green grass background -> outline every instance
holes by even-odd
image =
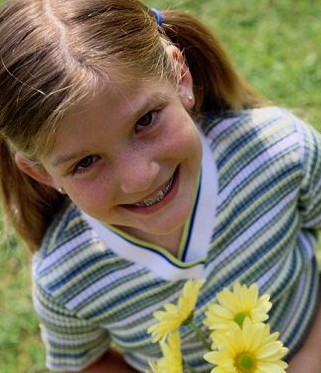
[[[320,51],[321,39],[321,0],[315,0],[224,0],[185,0],[175,1],[156,0],[145,2],[149,5],[157,8],[174,7],[194,12],[221,38],[234,63],[243,74],[259,91],[279,105],[286,107],[294,111],[321,131],[321,55]],[[0,373],[45,373],[44,362],[44,350],[40,340],[36,316],[32,310],[30,291],[30,257],[23,248],[13,240],[2,240],[6,242],[0,246],[0,271],[1,275],[0,298]]]

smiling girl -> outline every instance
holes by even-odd
[[[111,78],[112,91],[104,87],[100,96],[85,100],[82,106],[69,113],[62,121],[61,131],[57,130],[54,149],[40,160],[44,169],[31,170],[32,176],[55,188],[61,187],[70,198],[80,209],[98,220],[105,222],[143,240],[152,242],[172,251],[176,255],[182,233],[182,229],[192,210],[195,191],[199,178],[201,155],[201,143],[197,128],[185,109],[193,106],[192,89],[192,80],[190,74],[187,70],[180,84],[180,94],[172,84],[165,84],[157,80],[143,84],[119,83],[119,79]],[[28,173],[28,165],[23,156],[17,155],[18,165]],[[179,55],[176,47],[168,47],[168,53]],[[180,98],[180,95],[184,95],[185,105]]]
[[[236,281],[258,284],[260,291],[269,293],[274,305],[269,322],[288,348],[291,372],[299,372],[302,366],[310,373],[320,372],[321,364],[318,351],[320,314],[315,318],[318,302],[318,271],[315,253],[317,229],[321,224],[321,177],[320,134],[285,110],[270,106],[248,86],[234,69],[217,39],[194,16],[178,11],[156,11],[135,0],[9,0],[0,11],[0,139],[1,161],[0,169],[2,202],[6,219],[33,253],[33,299],[47,353],[47,365],[50,370],[96,373],[146,371],[149,361],[160,357],[162,351],[147,332],[153,321],[152,314],[166,303],[176,301],[186,281],[193,278],[205,279],[195,310],[195,323],[201,327],[207,305],[222,288]],[[202,357],[206,351],[196,337],[182,326],[181,334],[184,359],[196,372],[209,372],[211,368]]]

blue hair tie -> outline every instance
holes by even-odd
[[[151,9],[157,22],[157,24],[161,27],[162,27],[163,21],[163,16],[160,10],[156,9],[157,8],[153,8]]]

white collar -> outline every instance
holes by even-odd
[[[107,247],[121,257],[144,267],[166,280],[175,280],[191,278],[204,278],[204,266],[212,236],[215,217],[218,185],[217,178],[217,170],[213,155],[206,138],[201,134],[203,154],[202,160],[200,182],[196,197],[192,215],[185,227],[181,244],[180,257],[177,258],[167,251],[157,246],[135,238],[118,230],[106,225],[99,221],[82,212],[85,219],[100,237],[104,242]]]

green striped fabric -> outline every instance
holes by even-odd
[[[178,259],[162,255],[162,251],[103,226],[103,231],[95,229],[95,224],[71,204],[56,217],[47,233],[42,246],[34,258],[33,272],[34,284],[34,305],[40,319],[41,331],[46,346],[48,367],[53,370],[79,371],[103,354],[112,343],[123,350],[125,359],[139,371],[143,372],[148,366],[148,360],[158,359],[161,353],[157,344],[153,344],[146,330],[154,321],[151,314],[168,302],[176,302],[186,279],[196,277],[205,278],[195,311],[195,322],[201,326],[206,307],[220,290],[238,280],[245,284],[257,283],[261,292],[270,293],[273,306],[269,319],[272,329],[280,331],[280,337],[293,354],[302,341],[317,304],[318,270],[315,258],[316,232],[321,223],[321,137],[317,132],[285,110],[274,108],[263,108],[236,113],[212,114],[205,116],[202,127],[210,157],[202,166],[200,189],[186,235],[186,253]],[[203,359],[204,349],[191,330],[184,325],[181,329],[183,351],[186,362],[198,372],[210,372],[210,366]],[[112,248],[114,240],[137,253],[137,260],[130,259],[126,253]],[[207,249],[195,257],[198,250],[197,243],[202,234],[208,234],[209,242]],[[210,223],[208,233],[202,231],[198,222],[201,218]],[[209,171],[216,175],[212,184],[206,176]],[[139,257],[150,257],[146,266]]]

